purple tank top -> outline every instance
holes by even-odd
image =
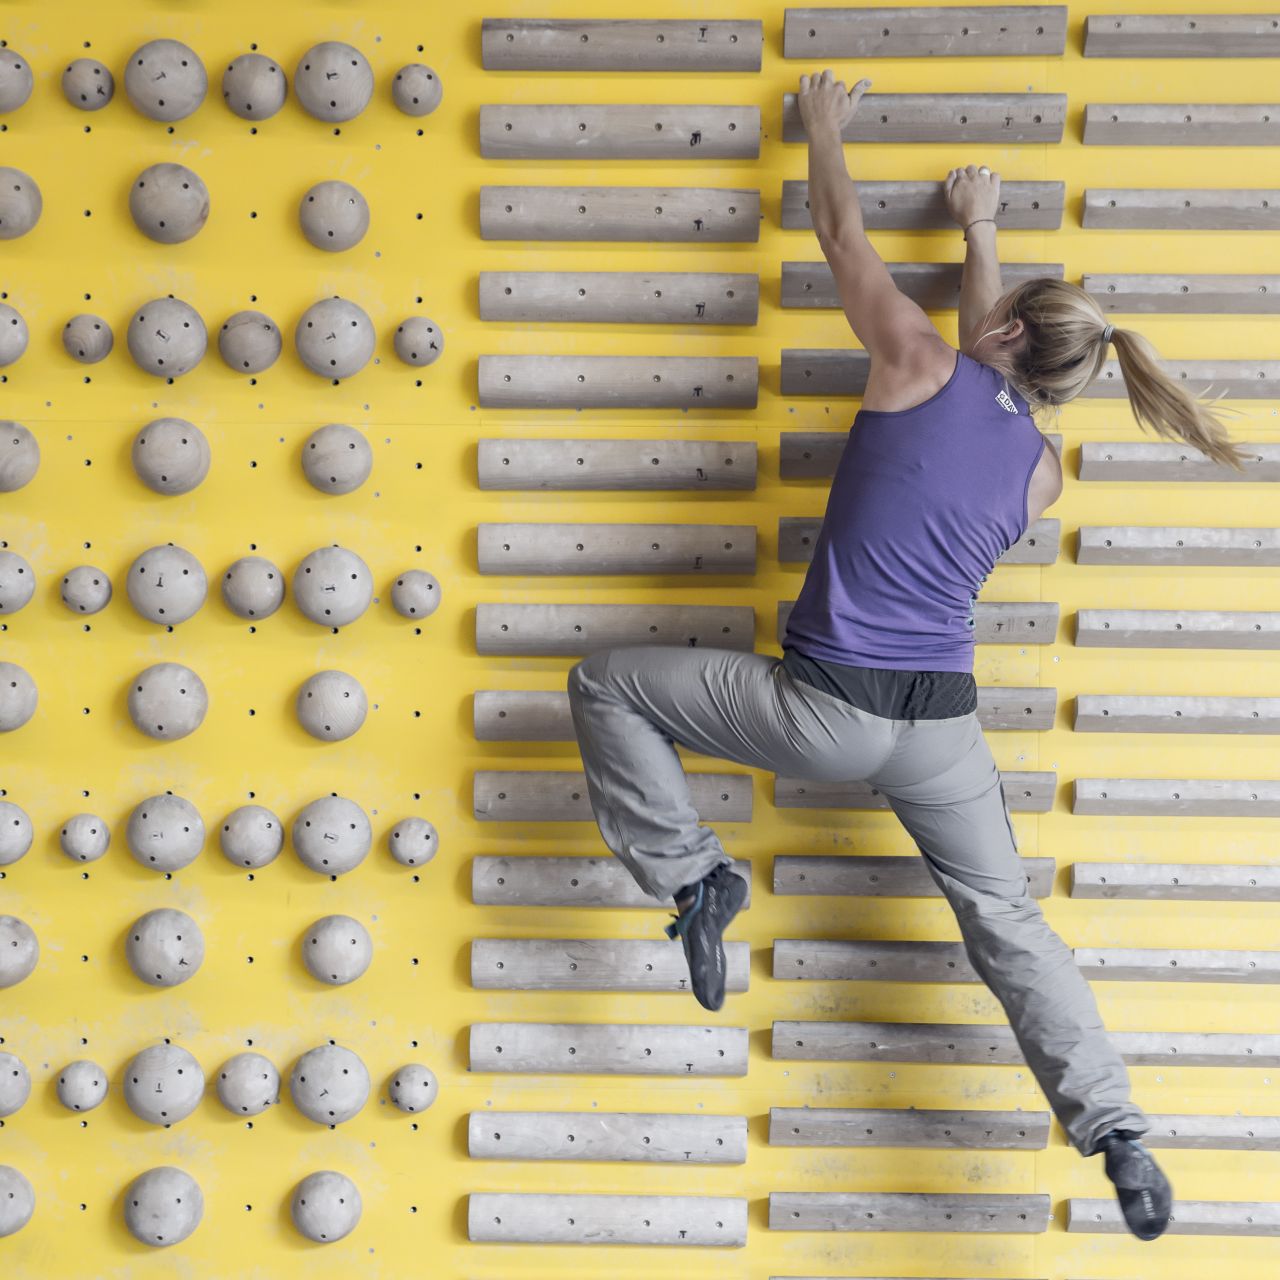
[[[1032,421],[1026,400],[994,369],[958,352],[955,368],[946,385],[923,403],[901,411],[858,410],[836,472],[813,559],[788,622],[783,645],[810,657],[856,666],[919,671],[973,671],[973,602],[996,561],[1026,531],[1026,492],[1046,441]]]

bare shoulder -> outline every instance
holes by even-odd
[[[1038,519],[1045,509],[1054,503],[1062,494],[1064,482],[1061,457],[1051,441],[1047,439],[1031,479],[1027,496],[1028,519],[1032,521]]]
[[[958,351],[931,328],[927,331],[922,331],[913,342],[903,344],[892,360],[878,355],[872,359],[861,407],[875,411],[901,411],[922,403],[942,389],[952,377],[960,358]]]

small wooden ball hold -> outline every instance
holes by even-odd
[[[124,75],[125,90],[131,102],[140,113],[155,121],[172,122],[188,117],[201,105],[208,88],[207,72],[199,57],[185,44],[173,39],[158,39],[145,43],[130,56]]]
[[[38,223],[42,210],[42,197],[39,187],[31,177],[20,170],[0,165],[0,240],[15,239],[28,233]]]
[[[106,358],[113,348],[114,340],[110,326],[102,317],[87,313],[74,316],[65,325],[62,334],[63,345],[68,355],[82,364],[95,364]]]
[[[0,989],[11,987],[24,980],[35,968],[39,959],[39,944],[34,932],[23,920],[11,915],[0,915]]]
[[[106,572],[94,566],[85,565],[73,568],[63,578],[61,588],[61,602],[74,613],[91,615],[101,611],[112,599],[112,586]]]
[[[226,1109],[234,1114],[244,1116],[256,1116],[279,1101],[280,1075],[274,1064],[260,1053],[243,1052],[229,1059],[219,1071],[216,1086],[219,1099]]]
[[[304,312],[295,331],[295,343],[300,359],[313,372],[336,380],[352,376],[360,371],[374,355],[375,335],[372,323],[366,312],[354,303],[336,296],[316,302]]]
[[[364,689],[355,678],[340,670],[324,670],[309,677],[300,688],[296,700],[296,713],[300,724],[311,736],[324,741],[340,741],[351,737],[361,728],[367,716],[368,702]]]
[[[171,908],[160,908],[146,913],[133,923],[126,936],[126,958],[136,977],[149,985],[160,987],[172,987],[184,983],[199,970],[205,955],[205,945],[202,933],[194,920],[184,912]]]
[[[123,1091],[126,1102],[135,1115],[149,1123],[168,1126],[183,1119],[194,1111],[202,1098],[205,1083],[204,1074],[198,1062],[190,1052],[178,1045],[163,1043],[145,1048],[133,1058],[125,1070]]]
[[[0,1118],[14,1114],[24,1106],[30,1095],[31,1084],[29,1072],[22,1060],[12,1053],[0,1050]]]
[[[395,1107],[406,1113],[419,1113],[429,1108],[438,1096],[438,1082],[433,1072],[426,1065],[411,1063],[403,1066],[394,1073],[388,1084],[388,1094]]]
[[[140,615],[154,622],[175,625],[190,618],[203,606],[207,593],[207,580],[203,568],[192,554],[184,549],[169,543],[146,550],[131,565],[127,580],[127,594],[134,607]]]
[[[202,179],[192,170],[181,164],[167,162],[153,165],[144,170],[134,182],[130,190],[129,209],[135,225],[147,237],[159,243],[172,244],[184,242],[192,238],[204,227],[210,212],[210,201],[208,191]]]
[[[315,45],[304,54],[295,72],[294,83],[298,100],[306,111],[319,120],[334,123],[350,120],[362,112],[371,100],[374,82],[373,72],[365,56],[353,46],[342,42],[329,41]]]
[[[208,710],[208,695],[206,687],[198,674],[185,665],[165,662],[152,665],[141,672],[130,682],[127,699],[129,715],[139,731],[156,740],[173,741],[186,737],[200,727]]]
[[[35,1197],[31,1184],[21,1172],[12,1166],[0,1164],[0,1239],[12,1235],[27,1225],[34,1213]]]
[[[279,111],[286,101],[288,88],[287,77],[281,66],[272,59],[253,51],[238,56],[228,66],[222,77],[223,100],[232,112],[243,119],[257,121],[268,119]]]
[[[34,833],[30,818],[20,806],[8,800],[0,800],[0,866],[12,865],[20,860],[29,850],[33,841]],[[0,676],[4,675],[3,668],[14,664],[0,663]]]
[[[70,1063],[60,1071],[56,1087],[58,1101],[69,1110],[77,1112],[91,1111],[101,1104],[108,1092],[108,1076],[100,1065],[89,1060],[77,1060]]]
[[[202,318],[188,303],[172,297],[153,299],[139,309],[132,318],[128,331],[128,348],[136,364],[144,371],[158,377],[177,378],[193,369],[203,357],[207,348],[207,332]]]
[[[313,487],[325,493],[343,495],[358,489],[370,476],[373,463],[371,446],[364,434],[349,425],[333,423],[319,428],[309,436],[302,449],[301,460],[304,474]]]
[[[404,617],[419,619],[427,617],[435,612],[441,601],[441,587],[435,576],[424,570],[411,569],[401,574],[394,581],[391,592],[393,607]]]
[[[169,792],[150,796],[138,804],[131,813],[126,830],[127,844],[134,857],[142,866],[161,872],[172,872],[188,865],[198,857],[204,845],[205,829],[201,815],[190,802]]]
[[[259,311],[243,310],[232,315],[220,328],[218,341],[220,354],[227,366],[237,372],[254,375],[270,367],[279,358],[282,348],[282,337],[278,327],[272,319]]]
[[[304,236],[314,247],[332,252],[346,251],[361,241],[367,232],[370,218],[369,207],[364,197],[354,186],[342,181],[330,180],[317,183],[303,197],[299,207],[299,220]]]
[[[225,818],[220,829],[220,845],[223,855],[235,865],[256,870],[270,864],[279,854],[283,846],[284,826],[276,814],[263,806],[251,804],[239,807]]]
[[[0,47],[0,114],[16,110],[26,103],[32,92],[34,81],[32,69],[26,59],[9,47]]]
[[[60,846],[64,854],[75,861],[85,863],[95,861],[105,854],[109,846],[111,833],[108,825],[100,816],[89,813],[76,814],[63,825],[60,832]]]
[[[313,800],[300,811],[292,827],[292,842],[300,861],[312,871],[333,876],[344,874],[352,870],[362,862],[370,850],[372,839],[370,822],[363,809],[354,802],[341,796],[331,795]]]
[[[183,1170],[173,1166],[163,1166],[148,1170],[136,1178],[125,1191],[124,1212],[126,1227],[139,1242],[155,1247],[166,1247],[185,1241],[200,1224],[203,1214],[203,1195],[195,1179]]]
[[[99,110],[113,99],[115,88],[114,78],[108,67],[100,61],[90,58],[77,58],[64,69],[61,80],[61,86],[66,99],[73,107],[90,112]]]
[[[316,624],[338,627],[352,623],[367,610],[372,600],[373,580],[367,564],[355,553],[339,546],[321,547],[308,554],[298,566],[293,579],[293,594],[300,611]]]
[[[16,614],[29,603],[35,589],[35,576],[31,566],[24,557],[13,551],[0,549],[0,615]]]
[[[420,367],[434,363],[442,353],[444,342],[443,334],[435,323],[427,317],[415,316],[406,319],[397,329],[394,340],[395,349],[399,358],[407,364]]]
[[[305,932],[302,942],[302,958],[310,974],[318,980],[330,985],[344,985],[356,980],[366,972],[372,959],[372,940],[364,925],[354,918],[344,915],[331,915],[318,920]]]
[[[0,734],[20,728],[30,721],[37,707],[38,693],[34,680],[24,668],[8,661],[0,661]],[[0,865],[3,865],[3,837],[0,833]]]
[[[290,1089],[294,1104],[302,1114],[317,1123],[336,1125],[351,1119],[364,1107],[370,1093],[370,1078],[366,1067],[355,1053],[343,1046],[326,1044],[305,1052],[297,1061],[291,1074]]]
[[[433,69],[423,64],[411,63],[401,68],[396,74],[392,83],[392,95],[395,105],[404,113],[412,117],[423,117],[433,112],[440,104],[442,97],[442,86],[439,78]]]
[[[39,469],[40,451],[37,439],[25,425],[9,420],[0,420],[0,493],[17,492],[32,480]]]
[[[439,841],[437,830],[431,822],[418,817],[409,817],[397,823],[388,834],[388,848],[395,860],[405,866],[421,866],[430,861],[437,854]]]
[[[0,367],[5,367],[14,363],[24,354],[28,346],[29,336],[27,325],[21,314],[13,307],[5,303],[0,303]]]
[[[193,424],[180,418],[160,418],[149,423],[140,430],[133,443],[131,459],[135,472],[145,485],[156,493],[168,496],[185,494],[197,488],[207,476],[211,460],[209,443],[203,432]]]
[[[312,1173],[300,1181],[291,1197],[291,1216],[297,1231],[310,1241],[325,1244],[345,1238],[358,1225],[362,1212],[362,1202],[357,1186],[345,1175],[336,1171],[326,1170]]]
[[[285,593],[284,576],[276,565],[263,557],[249,556],[235,561],[223,575],[221,587],[224,602],[231,611],[241,618],[259,620],[270,616],[276,612],[283,601]]]

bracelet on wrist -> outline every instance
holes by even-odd
[[[974,220],[963,228],[963,237],[967,242],[967,231],[974,225],[980,222],[990,222],[994,224],[997,221],[993,218],[980,218]]]

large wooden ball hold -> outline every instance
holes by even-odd
[[[29,603],[35,589],[35,575],[29,563],[16,552],[0,549],[0,615],[16,614]]]
[[[131,565],[127,580],[127,594],[137,612],[151,621],[173,625],[188,619],[196,613],[204,603],[207,595],[207,579],[202,566],[190,552],[170,542],[144,551]]]
[[[25,669],[11,662],[0,661],[0,733],[13,731],[25,725],[33,716],[38,702],[38,691],[32,678]],[[0,864],[3,864],[3,839],[0,835]]]
[[[21,424],[10,420],[2,420],[0,424],[0,493],[15,492],[29,483],[39,469],[40,453],[38,442],[30,430]]]
[[[315,1122],[332,1126],[350,1120],[365,1106],[370,1090],[370,1077],[361,1059],[350,1050],[338,1045],[323,1045],[306,1052],[298,1059],[291,1074],[290,1087],[293,1101],[301,1113]]]
[[[172,1166],[163,1166],[148,1170],[135,1179],[126,1190],[124,1204],[125,1223],[132,1235],[140,1242],[155,1247],[165,1247],[182,1242],[194,1232],[203,1217],[203,1194],[197,1182],[182,1169]]]
[[[37,224],[42,211],[42,197],[38,186],[30,176],[17,169],[0,165],[0,240],[14,239],[26,234]]]
[[[394,1073],[388,1084],[388,1094],[395,1107],[407,1113],[419,1113],[430,1107],[438,1095],[438,1083],[434,1074],[426,1065],[411,1063],[403,1066]]]
[[[370,216],[367,201],[355,187],[342,181],[330,180],[316,184],[303,196],[299,209],[299,220],[304,236],[315,247],[334,253],[352,248],[362,240],[368,229]]]
[[[357,1187],[345,1174],[327,1170],[314,1172],[302,1180],[295,1189],[291,1201],[291,1216],[297,1231],[309,1240],[318,1243],[331,1243],[345,1237],[358,1225],[362,1212],[362,1201]]]
[[[17,863],[29,850],[33,841],[33,827],[29,817],[21,807],[10,801],[0,799],[0,867]],[[13,665],[0,662],[0,674],[4,667]]]
[[[314,373],[334,379],[349,377],[360,371],[372,357],[375,345],[375,335],[372,323],[366,312],[353,302],[335,296],[315,303],[303,313],[295,333],[295,343],[300,359]]]
[[[24,1106],[30,1095],[31,1084],[29,1072],[22,1060],[12,1053],[0,1051],[0,1118],[14,1114]]]
[[[34,80],[32,70],[26,59],[10,48],[0,46],[0,114],[16,110],[26,103],[32,92]]]
[[[126,837],[131,853],[141,865],[157,871],[172,872],[188,865],[199,855],[204,845],[205,829],[201,815],[189,801],[170,792],[147,797],[133,809],[127,824]]]
[[[251,52],[236,57],[228,66],[222,77],[222,89],[224,100],[231,111],[241,118],[253,121],[265,120],[276,114],[283,106],[287,96],[287,78],[280,64],[262,54]]]
[[[413,63],[400,68],[392,81],[392,97],[397,108],[407,115],[414,117],[426,116],[437,108],[442,98],[442,87],[439,77],[433,69],[423,64]]]
[[[282,351],[282,336],[275,322],[259,311],[243,310],[232,315],[221,327],[218,339],[219,351],[225,363],[237,372],[253,375],[263,371],[275,363]]]
[[[418,619],[430,616],[438,608],[441,601],[441,589],[438,580],[428,571],[413,569],[400,574],[394,581],[391,594],[393,606],[401,616]]]
[[[139,731],[156,740],[171,741],[186,737],[200,727],[208,710],[208,695],[206,687],[198,674],[185,665],[168,662],[155,664],[143,670],[130,682],[127,699],[129,715]]]
[[[176,378],[190,371],[201,361],[207,349],[207,334],[202,317],[188,304],[171,296],[152,300],[139,309],[131,320],[128,332],[128,348],[136,364],[145,371],[159,377]]]
[[[112,586],[106,572],[94,566],[85,565],[73,568],[63,577],[60,596],[62,603],[74,613],[89,615],[100,612],[112,599]]]
[[[303,864],[313,871],[334,876],[347,873],[360,864],[368,854],[372,838],[370,822],[362,808],[350,799],[330,794],[313,801],[302,809],[293,824],[292,839],[295,850]]]
[[[260,620],[274,614],[284,600],[285,586],[283,574],[274,563],[260,556],[248,556],[235,561],[223,575],[221,587],[224,602],[231,611],[241,618]]]
[[[202,179],[192,170],[181,164],[167,162],[153,165],[144,170],[131,186],[129,202],[130,212],[137,228],[152,240],[167,244],[179,243],[191,239],[203,228],[209,215],[210,203],[208,191]]]
[[[13,307],[5,303],[0,303],[0,367],[11,365],[21,358],[27,348],[29,337],[27,325],[21,314]]]
[[[309,482],[321,492],[340,495],[352,492],[361,486],[370,475],[373,461],[371,448],[365,435],[350,425],[332,423],[319,428],[309,436],[303,446],[301,458],[303,472]]]
[[[373,944],[368,931],[358,920],[346,915],[331,915],[317,921],[305,932],[302,943],[302,957],[306,967],[314,978],[331,985],[343,985],[356,980],[366,972],[372,959]]]
[[[95,1109],[106,1098],[108,1091],[108,1081],[107,1074],[100,1065],[89,1060],[77,1060],[68,1064],[59,1074],[56,1089],[58,1100],[67,1109],[77,1112],[85,1112]]]
[[[339,627],[355,621],[366,611],[372,601],[373,579],[367,564],[355,553],[339,546],[334,545],[317,549],[304,558],[295,572],[293,580],[294,598],[304,616],[318,624]]]
[[[149,1123],[168,1126],[185,1118],[195,1110],[203,1095],[205,1081],[203,1071],[194,1056],[184,1048],[170,1043],[164,1043],[147,1047],[136,1055],[126,1068],[123,1088],[126,1103],[139,1118]]]
[[[431,822],[418,817],[409,817],[397,823],[388,834],[388,848],[397,862],[407,866],[421,866],[430,861],[436,854],[439,842],[437,830]]]
[[[368,702],[364,689],[355,678],[340,670],[324,670],[309,677],[300,688],[296,701],[296,713],[300,724],[311,736],[326,741],[341,741],[353,736],[362,726],[367,716]]]
[[[114,340],[112,331],[106,320],[99,316],[85,313],[74,316],[65,325],[62,334],[63,345],[68,355],[82,364],[95,364],[106,358],[113,348]]]
[[[11,915],[0,915],[0,989],[11,987],[24,980],[36,967],[39,957],[39,945],[34,931],[23,921]]]
[[[352,119],[364,110],[372,96],[374,80],[370,64],[360,51],[347,43],[330,41],[317,44],[304,54],[295,73],[294,83],[298,100],[308,113],[320,120],[335,123]]]
[[[68,102],[76,108],[87,111],[96,111],[107,105],[114,95],[115,85],[114,78],[109,68],[99,61],[91,58],[80,58],[71,62],[63,72],[61,82],[63,92]]]
[[[143,45],[129,58],[124,77],[126,93],[136,109],[154,121],[172,122],[185,118],[194,112],[204,99],[208,85],[206,69],[194,51],[176,39],[157,39]]]
[[[277,1069],[271,1061],[259,1053],[243,1052],[228,1060],[219,1071],[216,1086],[219,1099],[226,1109],[236,1115],[256,1116],[279,1101],[280,1076]]]
[[[399,359],[412,366],[431,365],[442,354],[444,342],[443,334],[435,323],[427,317],[415,316],[405,319],[397,329],[394,339],[394,346]]]
[[[0,1164],[0,1238],[12,1235],[23,1228],[30,1220],[34,1212],[35,1196],[30,1183],[21,1172],[11,1166]]]
[[[135,975],[149,985],[160,987],[176,987],[195,975],[203,962],[205,951],[204,937],[195,921],[183,911],[171,908],[160,908],[146,913],[133,923],[126,936],[126,958]]]
[[[110,830],[108,824],[98,815],[88,813],[76,814],[64,824],[60,832],[60,846],[64,854],[73,860],[81,863],[95,861],[104,855],[110,843]]]
[[[279,854],[283,846],[284,826],[276,814],[263,806],[251,804],[239,807],[225,818],[220,829],[220,845],[223,855],[235,865],[255,870],[270,864]]]
[[[145,485],[156,493],[172,496],[188,493],[200,485],[207,476],[211,461],[210,446],[204,433],[189,421],[178,418],[160,418],[147,423],[139,432],[132,445],[131,459],[135,472]]]

